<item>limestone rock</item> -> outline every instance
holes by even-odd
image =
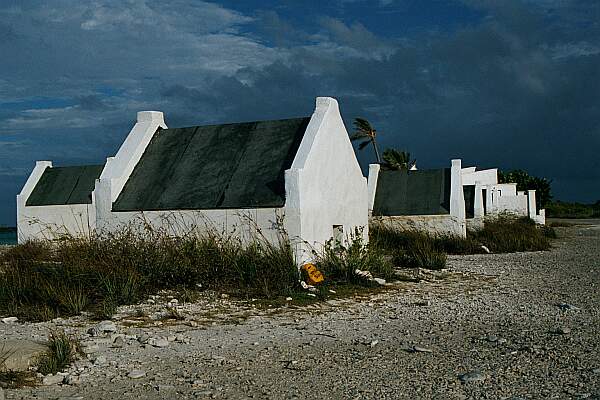
[[[57,374],[55,375],[49,375],[45,376],[42,380],[42,384],[46,386],[62,383],[65,378],[63,375]]]
[[[101,332],[107,332],[111,333],[117,331],[117,328],[114,322],[107,320],[105,320],[96,325],[96,329]]]
[[[146,372],[141,370],[133,370],[129,372],[127,376],[132,379],[138,379],[143,377],[146,376]]]

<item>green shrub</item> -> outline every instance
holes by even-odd
[[[403,251],[408,252],[412,250],[421,251],[428,247],[434,251],[449,254],[467,254],[482,253],[481,246],[469,237],[464,238],[454,235],[435,235],[427,232],[415,230],[402,230],[394,228],[384,224],[373,224],[370,228],[370,244],[375,247],[389,254],[393,254],[399,251]]]
[[[76,357],[79,345],[76,339],[69,336],[63,331],[54,331],[50,333],[48,344],[48,350],[42,355],[38,361],[38,372],[39,372],[45,375],[52,374],[62,371],[74,361]]]
[[[177,238],[154,232],[147,235],[137,235],[127,229],[114,234],[99,237],[77,238],[64,238],[52,246],[43,242],[29,242],[15,247],[5,254],[0,265],[0,313],[15,315],[26,320],[40,320],[77,314],[83,310],[90,310],[99,318],[109,318],[119,305],[134,303],[162,289],[197,289],[196,284],[201,283],[204,289],[229,290],[240,296],[269,298],[289,295],[298,285],[298,271],[289,241],[284,235],[276,245],[258,235],[252,243],[244,244],[238,239],[214,234],[194,235]]]
[[[434,270],[439,270],[445,268],[447,258],[446,254],[434,248],[432,242],[428,241],[416,241],[409,249],[405,251],[400,250],[394,254],[394,264],[401,267],[420,268],[424,268]]]
[[[396,266],[407,266],[429,268],[442,268],[446,258],[441,254],[473,254],[484,253],[483,246],[487,247],[491,252],[498,253],[548,250],[551,246],[549,239],[556,238],[556,233],[552,227],[546,226],[538,226],[530,218],[520,218],[504,215],[499,217],[487,219],[482,229],[475,231],[469,231],[466,238],[450,235],[434,235],[423,231],[409,230],[404,231],[382,224],[374,224],[370,229],[370,245],[379,249],[386,254],[392,255]]]
[[[551,246],[548,235],[555,234],[552,228],[540,228],[536,226],[535,222],[530,219],[525,217],[517,218],[509,216],[502,216],[492,219],[486,220],[483,229],[470,233],[473,239],[489,248],[491,252],[500,253],[548,250]]]
[[[317,268],[324,273],[325,279],[329,282],[364,283],[364,281],[356,276],[355,271],[358,270],[371,272],[375,277],[390,278],[393,274],[393,268],[382,252],[377,248],[373,246],[365,244],[362,238],[362,233],[357,231],[350,239],[349,246],[345,247],[337,244],[332,240],[326,243],[320,254],[317,255]]]
[[[546,205],[546,216],[550,218],[567,218],[571,219],[582,218],[595,218],[600,216],[600,200],[594,204],[587,204],[571,202],[555,201],[557,202],[552,202]]]

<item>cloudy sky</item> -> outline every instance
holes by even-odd
[[[593,201],[600,199],[600,1],[596,0],[283,0],[224,0],[216,3],[194,0],[1,0],[0,9],[0,224],[15,225],[15,198],[36,160],[53,160],[56,166],[98,163],[114,153],[130,129],[139,110],[164,110],[169,127],[277,118],[311,115],[315,96],[336,96],[348,127],[357,115],[369,119],[381,133],[381,146],[407,149],[418,159],[420,168],[448,166],[450,158],[462,158],[465,165],[497,166],[503,169],[524,168],[536,175],[552,178],[555,197],[566,200]],[[358,156],[364,166],[373,159],[368,150]]]

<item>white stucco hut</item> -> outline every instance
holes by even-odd
[[[319,96],[313,116],[302,118],[168,129],[161,112],[140,112],[135,125],[114,157],[109,157],[105,165],[86,174],[85,185],[78,186],[78,198],[61,197],[52,202],[39,203],[30,201],[36,191],[48,197],[46,192],[60,185],[61,191],[68,192],[68,187],[61,180],[49,181],[43,177],[55,170],[49,162],[38,162],[17,200],[19,204],[18,221],[20,242],[33,238],[48,238],[65,233],[80,234],[95,230],[100,233],[116,231],[125,227],[164,229],[175,235],[192,230],[215,230],[219,232],[249,237],[259,231],[267,240],[276,241],[282,226],[291,239],[299,264],[312,258],[312,253],[333,237],[343,242],[357,229],[368,241],[368,204],[367,181],[362,174],[335,99]],[[87,228],[82,231],[78,222],[68,216],[78,212],[87,223]],[[84,172],[72,170],[72,175]],[[90,176],[94,185],[88,185]]]
[[[462,181],[464,188],[464,195],[466,200],[467,223],[474,228],[481,226],[486,215],[493,216],[504,214],[529,217],[539,224],[545,224],[545,209],[538,210],[535,190],[517,191],[517,183],[498,183],[498,169],[491,169],[477,170],[475,166],[461,169]]]
[[[368,184],[369,192],[369,210],[372,222],[388,225],[398,229],[407,230],[420,230],[435,234],[466,237],[465,204],[463,194],[461,167],[461,160],[452,160],[451,168],[446,168],[426,170],[385,170],[378,164],[370,164]]]

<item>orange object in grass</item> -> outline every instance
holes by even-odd
[[[303,265],[302,269],[307,272],[308,279],[308,283],[311,285],[315,285],[323,282],[324,281],[324,277],[322,273],[317,269],[315,265],[309,263],[304,265]]]

